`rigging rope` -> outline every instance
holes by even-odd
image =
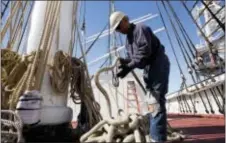
[[[22,1],[21,4],[22,10],[21,8],[21,13],[22,13],[19,20],[18,19],[18,23],[16,27],[16,21],[15,23],[13,27],[15,27],[12,29],[16,29],[14,30],[16,31],[12,30],[12,35],[14,32],[14,34],[10,42],[10,48],[12,49],[13,48],[18,36],[19,36],[19,32],[20,33],[22,28],[23,22],[22,17],[23,19],[24,11],[25,11],[28,4],[28,2],[26,2],[24,7],[22,7],[22,5]],[[20,11],[19,7],[18,10],[19,8],[18,13],[20,13],[19,9]],[[17,48],[16,51],[18,50]]]
[[[102,30],[91,44],[87,49],[85,52],[85,54],[86,56],[96,42],[105,30],[108,24],[109,23],[107,23]],[[79,59],[83,58],[83,57],[82,55]],[[86,42],[86,41],[85,40],[85,42]]]
[[[83,50],[83,46],[81,41],[79,31],[77,26],[78,39],[80,46],[81,51],[83,56],[84,65],[83,70],[84,71],[83,74],[84,74],[83,77],[85,77],[85,80],[80,80],[85,83],[81,85],[87,85],[88,89],[87,90],[83,87],[81,88],[85,90],[82,90],[82,92],[89,95],[89,96],[86,97],[87,101],[86,103],[85,101],[85,104],[86,108],[91,107],[88,105],[92,105],[91,110],[92,111],[88,110],[89,116],[89,122],[90,128],[94,125],[102,118],[99,112],[100,107],[99,106],[99,105],[95,100],[93,93],[92,87],[87,65],[85,54]],[[94,101],[93,103],[91,102]],[[83,95],[82,93],[81,95]]]
[[[173,28],[174,34],[176,35],[177,43],[178,43],[181,50],[184,58],[187,65],[189,74],[190,74],[195,85],[196,89],[199,89],[195,83],[196,83],[196,82],[192,73],[193,73],[192,70],[192,69],[185,56],[185,52],[188,57],[190,63],[192,64],[192,62],[187,52],[186,51],[186,50],[181,40],[180,39],[175,27],[171,19],[170,20],[170,16],[163,1],[161,1],[164,7],[170,21],[171,25]],[[198,94],[202,102],[205,109],[206,113],[209,113],[206,105],[200,93],[198,91]]]
[[[170,8],[172,13],[173,13],[175,20],[176,18],[177,25],[178,23],[180,30],[183,32],[181,32],[183,36],[188,48],[194,60],[195,58],[195,56],[192,50],[192,49],[195,50],[196,54],[197,52],[197,50],[194,45],[187,33],[184,28],[179,19],[170,3],[170,2],[167,1],[166,3],[168,4]],[[191,64],[191,68],[194,69],[196,78],[198,81],[201,81],[199,74],[198,74],[194,64],[193,63],[189,57],[189,60]],[[196,61],[195,63],[198,65],[198,64]],[[187,56],[189,56],[188,54],[187,52]],[[190,46],[191,43],[192,46]],[[188,43],[190,42],[190,44]],[[189,39],[189,42],[188,41]]]
[[[175,36],[177,40],[177,42],[179,46],[182,53],[182,54],[187,66],[189,74],[191,75],[194,83],[196,83],[194,78],[192,74],[192,70],[187,58],[185,55],[186,52],[185,51],[184,45],[182,45],[181,40],[180,41],[179,36],[173,23],[171,17],[168,12],[163,1],[161,1],[168,16],[168,18],[173,29]],[[189,61],[191,62],[191,58]],[[189,56],[188,54],[187,56]]]
[[[189,10],[185,3],[181,0],[181,2],[184,7],[188,13],[195,24],[201,34],[204,38],[205,40],[208,44],[208,48],[210,52],[210,56],[212,57],[212,49],[213,45],[206,36],[202,30],[197,23],[194,18],[189,11]]]
[[[193,51],[192,51],[193,49],[196,53],[197,52],[197,48],[196,50],[195,46],[188,35],[182,24],[173,8],[170,2],[168,1],[166,2],[171,10],[172,14],[173,14],[175,19],[176,19],[177,25],[178,23],[180,30],[183,32],[181,32],[185,40],[190,52],[191,53],[193,58],[195,58],[195,55]],[[190,43],[192,46],[189,45],[189,43],[190,41]],[[189,42],[188,41],[189,39]]]
[[[216,21],[222,29],[225,34],[225,23],[223,24],[216,16],[211,10],[208,6],[204,1],[201,1],[201,2],[205,7],[211,15]]]
[[[21,47],[21,43],[23,39],[27,26],[28,22],[30,19],[32,11],[34,4],[34,2],[33,2],[30,9],[29,14],[27,19],[23,30],[22,35],[19,41],[18,48],[17,47],[18,51],[17,49],[18,52],[20,45]]]
[[[110,19],[108,19],[108,45],[109,59],[109,67],[112,63],[112,59],[110,51],[111,53],[111,35],[110,31],[111,33],[110,29],[111,31],[110,23]],[[111,1],[109,1],[109,18],[111,14]]]
[[[181,67],[179,63],[178,58],[177,58],[174,46],[173,46],[171,37],[169,35],[168,30],[165,23],[161,12],[157,1],[156,3],[158,10],[159,13],[163,24],[166,30],[166,33],[170,43],[170,46],[173,52],[174,56],[176,60],[177,65],[179,69],[182,80],[182,84],[185,84],[186,85],[185,79],[186,80]]]
[[[188,47],[191,54],[192,54],[194,60],[195,57],[193,51],[192,53],[192,49],[195,50],[197,56],[197,54],[197,50],[195,46],[191,40],[183,26],[174,10],[171,4],[169,4],[171,3],[167,1],[167,3],[169,6],[176,20],[178,25],[179,25],[180,30],[183,31],[180,33],[182,33]],[[196,68],[195,69],[195,65],[192,63],[191,62],[191,67],[193,68],[195,72],[196,78],[199,81],[201,81],[200,77]],[[198,62],[198,60],[197,59],[198,57],[196,57],[196,59],[197,63],[196,61],[195,63],[198,67],[200,62]],[[206,76],[208,76],[208,78],[212,79],[213,82],[214,80],[210,74]],[[203,66],[204,65],[205,66],[203,62],[201,62]],[[191,46],[189,45],[191,44]],[[190,41],[190,44],[189,43]],[[203,84],[202,85],[203,87]]]

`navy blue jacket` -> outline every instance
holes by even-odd
[[[137,68],[144,69],[146,65],[148,65],[155,61],[156,57],[157,57],[160,55],[164,54],[164,48],[161,44],[158,38],[155,36],[150,28],[150,27],[143,25],[139,24],[137,25],[131,24],[130,27],[129,32],[127,35],[126,47],[127,51],[127,55],[130,60],[131,58],[131,62],[127,65],[130,67],[133,69],[133,68]]]
[[[161,44],[159,40],[154,34],[150,28],[150,27],[140,24],[135,25],[131,23],[130,27],[128,35],[127,33],[126,49],[128,58],[132,61],[128,63],[128,66],[132,68],[133,69],[135,68],[144,69],[144,80],[148,89],[157,88],[162,92],[165,93],[167,92],[167,88],[170,64],[168,58],[165,54],[165,50],[163,45]]]

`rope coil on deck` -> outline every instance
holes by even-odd
[[[22,134],[22,130],[23,124],[21,119],[20,118],[14,111],[10,110],[1,110],[1,129],[2,141],[15,142],[17,139],[17,142],[22,142],[23,140]],[[7,118],[8,119],[5,119],[7,114],[9,115],[7,116],[13,116],[13,118],[11,118],[11,120]],[[3,116],[4,115],[6,116]]]
[[[100,121],[98,124],[93,127],[90,131],[86,133],[80,138],[80,142],[148,142],[150,141],[145,139],[145,135],[148,135],[147,131],[146,133],[145,131],[142,124],[143,122],[143,117],[137,114],[131,114],[127,116],[123,115],[124,116],[119,116],[119,118],[115,119],[109,119]]]

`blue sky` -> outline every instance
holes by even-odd
[[[109,14],[109,1],[86,1],[86,33],[87,37],[97,33],[101,31],[106,24],[108,20]],[[156,2],[154,1],[115,1],[115,9],[123,12],[127,14],[131,20],[150,13],[155,14],[159,12],[156,6]],[[159,38],[166,49],[166,54],[169,56],[171,64],[170,79],[169,88],[169,92],[175,91],[179,89],[181,82],[179,71],[177,66],[167,37],[165,31],[156,34]],[[197,33],[195,25],[179,1],[171,1],[171,3],[175,9],[181,21],[188,33],[194,43],[197,44],[200,42],[199,38],[197,37]],[[188,84],[191,84],[191,77],[188,75],[186,65],[176,41],[173,33],[172,28],[169,22],[166,14],[160,2],[159,2],[162,13],[171,37],[173,38],[174,47],[185,75],[186,75]],[[108,37],[106,37],[101,39],[97,42],[89,53],[87,57],[88,62],[89,62],[101,56],[108,51]],[[162,21],[159,16],[158,17],[145,22],[143,23],[149,26],[154,30],[163,27]],[[99,67],[104,61],[102,60],[97,63],[88,67],[91,74],[95,73]],[[188,6],[192,7],[191,6],[193,2],[187,2]],[[81,11],[84,11],[83,6]],[[86,47],[90,46],[87,43]],[[77,55],[80,55],[78,51]]]

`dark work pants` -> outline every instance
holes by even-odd
[[[170,64],[167,56],[166,55],[162,55],[156,59],[154,63],[149,65],[145,67],[144,72],[144,81],[146,85],[147,90],[150,91],[150,96],[149,94],[152,103],[148,103],[151,104],[154,110],[150,114],[150,134],[151,138],[159,142],[168,140],[167,139],[167,117],[165,104],[166,100],[165,101],[165,96],[168,91],[168,82],[169,76]]]

